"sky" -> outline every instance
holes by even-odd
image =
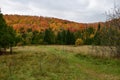
[[[14,14],[27,15],[38,16],[53,17],[57,18],[64,19],[77,22],[88,23],[104,21],[106,20],[106,15],[105,13],[110,10],[113,9],[114,5],[114,1],[116,2],[116,6],[119,6],[120,2],[120,0],[4,0],[0,0],[0,7],[3,14]]]

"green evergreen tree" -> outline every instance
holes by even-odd
[[[100,33],[101,35],[100,31],[101,25],[99,23],[98,28],[95,35],[93,42],[94,45],[100,45],[101,43],[101,38],[99,37],[101,37]]]
[[[66,44],[66,30],[62,30],[61,35],[61,40],[62,44]]]
[[[57,37],[57,44],[62,44],[62,37],[61,39],[62,35],[61,37],[61,32],[58,32]]]
[[[33,34],[32,40],[32,44],[43,44],[44,34],[44,32],[42,32],[34,31]]]
[[[51,28],[45,30],[44,41],[46,44],[54,44],[55,42],[55,35]]]
[[[66,43],[68,46],[71,42],[71,34],[69,30],[67,30],[66,37]]]
[[[75,40],[77,40],[79,38],[83,38],[83,34],[82,31],[76,31],[75,33],[74,31]]]
[[[6,23],[3,17],[2,13],[0,13],[0,51],[1,53],[1,48],[5,48],[6,46],[6,40],[3,39],[5,39],[7,35],[5,34],[7,25],[6,24]]]
[[[89,45],[91,45],[93,42],[93,38],[91,38],[91,34],[92,36],[95,32],[95,29],[92,27],[90,27],[85,30],[85,34],[86,38],[84,40],[84,44]]]
[[[0,13],[0,53],[6,53],[6,48],[9,48],[10,46],[10,51],[12,54],[12,47],[15,42],[15,32],[12,27],[7,26],[7,25],[3,17],[2,13]],[[1,51],[1,48],[5,49],[3,50],[5,51]]]
[[[75,42],[75,38],[73,33],[71,32],[69,31],[71,30],[67,30],[66,37],[66,44],[69,45],[76,43]]]

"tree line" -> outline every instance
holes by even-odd
[[[95,41],[94,38],[95,40],[96,30],[94,28],[90,27],[84,30],[80,30],[75,32],[70,31],[69,29],[65,30],[66,29],[60,29],[60,31],[58,32],[53,31],[51,28],[46,29],[46,30],[41,32],[37,31],[33,31],[30,29],[28,29],[25,33],[24,31],[21,27],[21,30],[20,31],[16,33],[17,39],[17,45],[24,45],[39,44],[52,44],[67,45],[74,45],[77,39],[81,39],[85,45],[90,45]]]

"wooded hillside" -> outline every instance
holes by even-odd
[[[27,29],[32,29],[34,31],[36,30],[41,32],[42,31],[43,31],[48,28],[52,28],[53,31],[59,31],[61,29],[66,29],[64,30],[68,29],[73,32],[78,30],[87,28],[88,27],[92,27],[97,28],[98,24],[99,23],[93,23],[89,24],[85,23],[79,23],[71,21],[60,19],[50,17],[34,16],[17,15],[16,15],[4,15],[4,17],[6,21],[6,22],[9,26],[13,26],[13,28],[17,31],[19,31],[22,27],[24,30],[25,31],[29,30]]]

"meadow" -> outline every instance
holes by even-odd
[[[108,58],[104,57],[104,58],[96,56],[93,56],[91,49],[93,47],[89,46],[81,46],[77,47],[73,46],[55,45],[40,45],[36,46],[24,46],[14,47],[13,50],[13,54],[9,55],[1,55],[0,58],[0,80],[120,80],[120,63],[119,59]]]

